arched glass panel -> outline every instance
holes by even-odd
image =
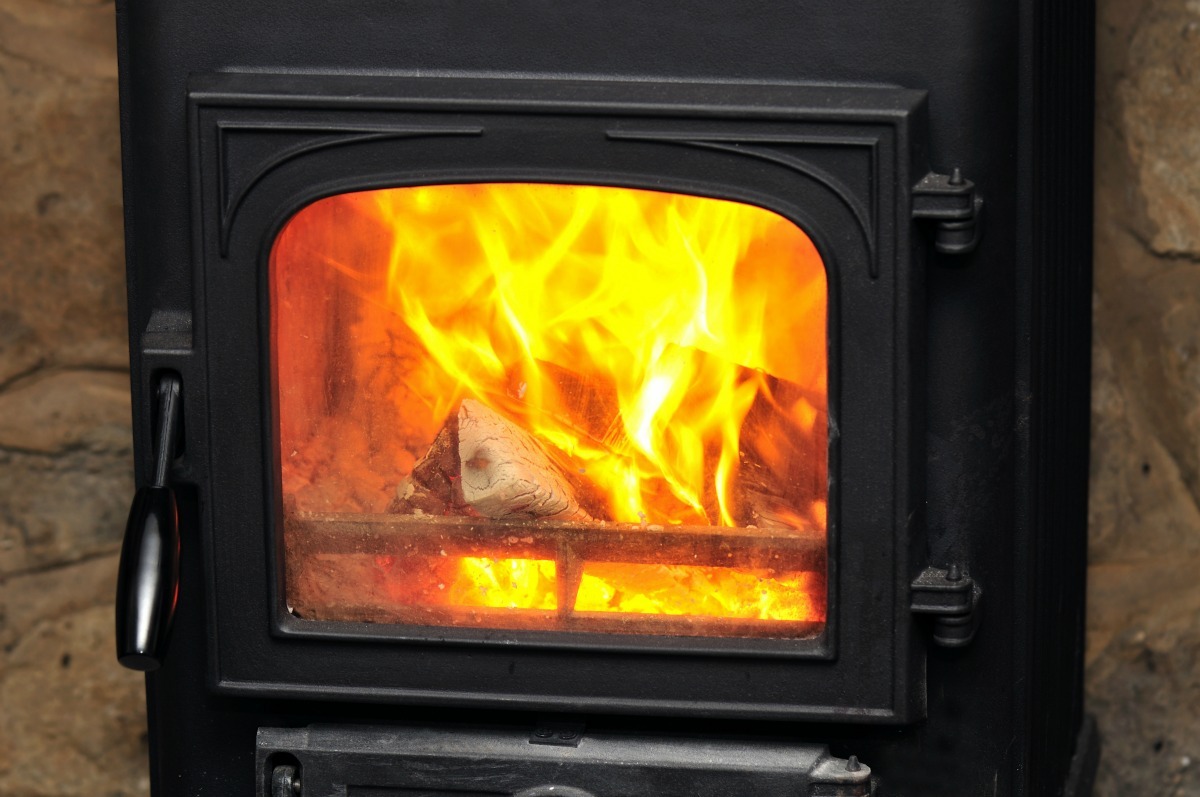
[[[812,240],[791,221],[757,206],[696,196],[614,187],[506,183],[408,187],[349,193],[316,201],[293,216],[275,241],[270,260],[272,344],[288,607],[299,618],[423,625],[705,636],[804,637],[820,632],[826,616],[827,396],[827,273]]]

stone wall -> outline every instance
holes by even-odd
[[[118,668],[113,660],[111,606],[117,545],[132,492],[112,2],[101,0],[0,0],[0,279],[0,797],[142,796],[147,790],[141,677]],[[1090,709],[1099,716],[1106,743],[1098,795],[1200,796],[1200,485],[1200,0],[1100,0],[1098,95],[1096,318],[1091,576],[1087,662]]]
[[[1196,0],[1102,0],[1099,5],[1095,315],[1089,610],[1087,654],[1089,709],[1098,715],[1105,742],[1100,797],[1200,795],[1200,467],[1200,2]]]
[[[143,795],[148,789],[142,678],[114,665],[112,602],[117,549],[132,488],[113,4],[88,0],[0,0],[0,681],[0,795],[7,797]]]

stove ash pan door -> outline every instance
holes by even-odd
[[[492,730],[338,726],[315,726],[303,729],[260,728],[257,741],[258,797],[294,797],[298,794],[341,795],[348,797],[652,797],[724,797],[737,794],[758,797],[869,797],[874,794],[870,768],[857,761],[834,758],[824,746],[782,742],[681,739],[591,734],[575,725],[535,727],[531,733],[513,729]]]
[[[224,75],[194,78],[191,91],[198,284],[204,298],[194,351],[147,350],[147,371],[181,373],[189,414],[187,452],[201,496],[216,689],[227,694],[659,714],[881,722],[914,720],[924,715],[923,642],[909,588],[924,566],[923,277],[926,254],[972,246],[970,181],[934,173],[925,150],[925,94],[894,88],[463,78]]]

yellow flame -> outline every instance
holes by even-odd
[[[576,611],[591,612],[701,616],[759,620],[792,621],[816,621],[823,620],[814,601],[813,573],[805,571],[778,573],[766,570],[682,565],[610,563],[590,563],[585,566],[574,607]]]
[[[494,559],[483,557],[462,557],[460,561],[459,578],[450,586],[448,598],[450,605],[494,608],[554,610],[557,606],[555,562],[548,560],[520,559]]]
[[[568,604],[574,612],[644,614],[778,621],[823,621],[818,585],[813,572],[666,564],[585,562],[577,592]],[[554,611],[557,607],[557,582],[556,563],[549,560],[510,558],[463,557],[457,560],[457,575],[446,592],[446,603],[451,606]]]
[[[514,418],[599,490],[609,520],[736,526],[732,494],[741,459],[743,423],[758,398],[767,399],[771,380],[783,380],[825,394],[825,274],[810,240],[784,217],[750,205],[683,195],[590,186],[490,184],[435,186],[367,192],[353,196],[391,232],[386,300],[429,354],[405,379],[442,418],[465,396],[473,397]],[[764,433],[782,435],[813,424],[813,407],[806,402],[778,410],[777,426]],[[609,402],[595,418],[580,415],[579,384],[594,401]]]

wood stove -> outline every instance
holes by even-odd
[[[258,0],[240,7],[127,0],[119,5],[124,166],[139,489],[127,531],[118,596],[118,657],[147,674],[153,780],[156,794],[593,797],[641,795],[1086,795],[1097,750],[1081,695],[1089,351],[1091,10],[1086,2],[898,5],[874,1],[731,4],[396,2],[362,0],[330,9]]]

